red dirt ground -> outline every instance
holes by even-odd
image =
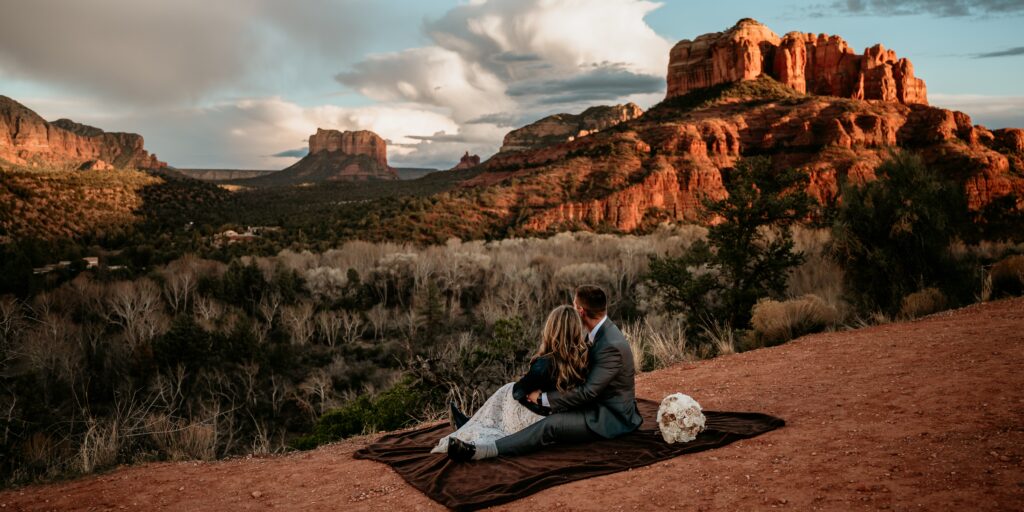
[[[691,394],[707,409],[763,411],[787,419],[785,428],[715,450],[686,455],[657,465],[555,487],[497,509],[502,510],[745,510],[757,509],[826,510],[871,509],[906,510],[1024,510],[1024,298],[969,307],[911,322],[808,336],[782,346],[673,367],[638,377],[638,395],[656,399],[675,391]],[[304,452],[281,456],[209,462],[158,463],[126,468],[72,481],[0,492],[0,510],[77,510],[163,509],[201,511],[242,510],[441,510],[440,506],[413,489],[384,464],[352,459],[350,453],[372,441],[373,435]]]

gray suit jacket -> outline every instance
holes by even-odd
[[[553,413],[575,410],[583,411],[589,429],[604,438],[613,438],[633,431],[641,425],[642,419],[636,406],[634,377],[635,373],[633,355],[629,344],[617,326],[607,319],[595,335],[594,342],[589,351],[588,373],[586,381],[575,389],[561,394],[556,390],[547,392],[548,401]]]

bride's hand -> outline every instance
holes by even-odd
[[[527,398],[528,401],[535,404],[540,405],[540,400],[541,390],[535,390],[528,395]]]

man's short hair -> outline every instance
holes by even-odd
[[[604,290],[600,286],[587,284],[577,287],[575,291],[575,298],[578,306],[582,308],[588,318],[594,319],[598,319],[605,315],[607,310],[607,296]]]

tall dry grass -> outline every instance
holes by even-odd
[[[632,322],[624,323],[622,331],[630,345],[634,361],[634,367],[639,371],[651,371],[667,367],[677,363],[695,359],[696,356],[688,343],[684,327],[680,322],[656,316],[650,316]]]

